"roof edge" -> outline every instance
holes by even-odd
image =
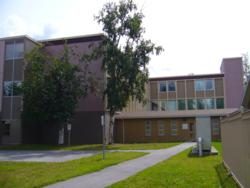
[[[215,73],[213,74],[205,74],[189,75],[185,75],[175,76],[159,77],[153,77],[149,78],[149,81],[154,81],[167,80],[171,80],[186,79],[200,78],[204,78],[208,77],[207,78],[211,77],[214,78],[219,77],[223,77],[224,75],[224,73]]]

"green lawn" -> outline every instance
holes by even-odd
[[[4,146],[0,146],[0,150],[72,150],[70,151],[77,150],[101,150],[102,148],[102,144],[91,144],[89,145],[85,145],[65,146],[61,146],[41,145],[22,145]],[[107,144],[106,149],[111,150],[148,150],[159,149],[168,148],[179,144],[182,142],[170,142],[168,143],[146,143],[126,144],[116,144],[108,145]]]
[[[106,154],[106,159],[102,161],[102,156],[101,154],[86,158],[83,158],[66,162],[58,163],[48,163],[26,162],[0,162],[0,188],[17,188],[40,187],[77,176],[96,171],[100,170],[108,166],[114,165],[124,161],[139,157],[144,155],[147,153],[137,152],[114,152]]]
[[[236,188],[237,186],[231,177],[227,177],[227,172],[224,167],[222,163],[222,159],[220,154],[216,156],[194,157],[189,156],[191,150],[189,149],[171,158],[145,170],[123,181],[117,183],[109,187],[116,188],[136,188],[140,187],[147,188],[164,188],[168,187],[175,188],[189,188],[193,187],[198,188],[202,187],[207,188],[216,188],[220,187],[229,188]],[[220,153],[221,151],[221,143],[213,143]]]

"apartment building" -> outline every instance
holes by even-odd
[[[221,72],[216,74],[177,76],[170,77],[150,78],[148,84],[145,85],[146,89],[145,97],[148,101],[146,105],[141,104],[134,101],[130,101],[126,108],[115,117],[115,134],[114,138],[115,142],[155,142],[178,141],[186,141],[196,139],[196,125],[202,122],[206,119],[208,132],[214,140],[220,139],[220,119],[239,108],[242,101],[243,91],[242,68],[242,58],[227,58],[222,60]],[[4,38],[0,39],[0,116],[1,120],[0,129],[0,144],[38,143],[49,144],[67,144],[70,133],[70,144],[101,143],[103,139],[101,121],[101,115],[105,116],[106,127],[110,119],[105,108],[105,101],[102,96],[90,93],[84,98],[80,99],[73,119],[71,123],[71,131],[69,132],[66,124],[62,126],[46,125],[39,126],[29,125],[21,122],[22,98],[20,92],[16,86],[20,85],[24,78],[25,60],[23,56],[37,45],[43,45],[46,52],[51,55],[61,56],[66,40],[69,48],[73,49],[78,55],[92,51],[90,47],[100,42],[103,36],[101,33],[93,35],[37,41],[27,36],[21,36]],[[104,89],[105,83],[105,74],[102,68],[102,62],[100,58],[91,63],[89,67],[91,72],[93,72],[97,79],[104,81],[100,86],[100,90]],[[71,57],[71,62],[75,64],[79,64],[79,59]]]
[[[51,55],[60,56],[63,51],[66,40],[69,48],[73,49],[75,53],[79,54],[88,53],[91,49],[88,47],[102,41],[102,34],[97,34],[95,35],[81,36],[69,38],[64,38],[49,40],[37,41],[27,36],[21,36],[4,38],[0,39],[0,110],[1,114],[0,137],[0,143],[5,144],[35,143],[52,144],[66,144],[68,140],[68,136],[67,125],[60,127],[52,125],[45,125],[39,126],[24,124],[21,121],[22,99],[20,92],[16,86],[20,85],[24,78],[24,74],[25,62],[24,55],[36,46],[39,45],[43,45],[46,52]],[[84,98],[80,99],[72,123],[71,136],[70,140],[71,144],[93,143],[102,143],[102,129],[100,119],[101,115],[105,114],[104,103],[102,96],[90,93]],[[101,59],[97,59],[90,64],[89,69],[95,77],[101,80],[105,80],[105,76],[102,67]],[[72,57],[71,62],[75,64],[79,64],[79,59]]]
[[[194,75],[166,77],[150,78],[147,86],[147,90],[146,94],[148,102],[145,106],[132,100],[125,109],[120,114],[116,116],[115,139],[116,142],[130,143],[131,142],[155,142],[178,141],[188,141],[196,139],[196,125],[205,121],[209,122],[207,128],[207,134],[214,140],[220,140],[220,119],[226,116],[239,108],[242,102],[243,90],[243,85],[242,58],[226,58],[222,60],[221,68],[221,72],[216,74]]]

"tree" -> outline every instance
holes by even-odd
[[[72,117],[79,99],[87,94],[89,84],[88,80],[88,76],[84,70],[83,72],[79,66],[70,63],[70,55],[68,47],[65,45],[64,51],[62,56],[58,58],[50,56],[44,52],[43,47],[34,48],[25,58],[27,62],[25,70],[25,77],[22,85],[23,97],[23,105],[22,120],[38,124],[48,123],[61,124],[69,121]]]
[[[104,38],[100,46],[94,53],[98,52],[103,58],[103,67],[107,74],[107,84],[104,93],[107,99],[107,108],[109,111],[110,118],[108,143],[113,143],[113,136],[114,118],[115,112],[122,110],[127,104],[130,98],[142,102],[144,101],[145,85],[148,80],[148,71],[147,66],[150,60],[150,55],[155,53],[157,55],[163,50],[162,47],[156,45],[149,40],[145,40],[143,37],[145,30],[142,26],[142,22],[144,15],[137,8],[136,4],[131,0],[123,0],[118,3],[110,2],[106,4],[95,18],[100,25],[101,23],[104,34]]]
[[[248,81],[250,78],[250,66],[248,53],[244,53],[243,55],[242,53],[243,67],[243,76],[244,86],[246,86],[248,82]]]

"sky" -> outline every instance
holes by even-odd
[[[237,57],[250,51],[250,0],[144,0],[134,0],[140,10],[144,13],[145,17],[143,21],[143,25],[146,29],[145,38],[150,39],[156,44],[160,45],[164,48],[164,52],[159,56],[152,56],[149,66],[150,77],[197,74],[219,73],[222,58]],[[98,14],[102,7],[109,0],[7,0],[0,0],[0,38],[18,35],[28,35],[35,39],[47,39],[101,33],[102,29],[94,19],[94,15]]]

